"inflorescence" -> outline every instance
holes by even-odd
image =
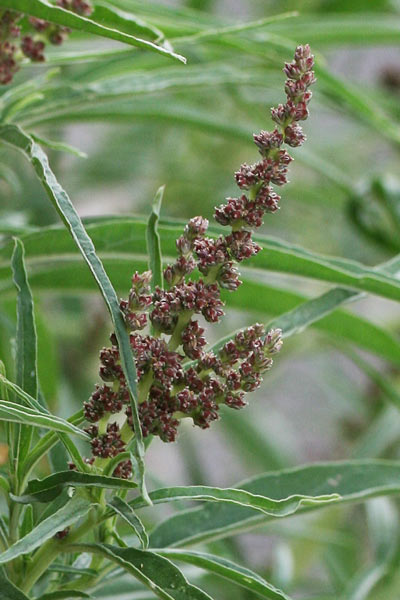
[[[0,84],[9,84],[12,80],[14,75],[19,69],[22,62],[27,59],[33,62],[45,62],[44,52],[46,44],[61,45],[70,33],[70,29],[64,26],[53,24],[45,20],[33,17],[25,18],[23,14],[12,10],[0,10]],[[81,16],[90,16],[93,10],[90,0],[56,0],[56,6],[76,13]]]
[[[239,410],[246,405],[245,396],[260,386],[263,374],[271,368],[274,356],[282,346],[281,330],[277,329],[266,332],[263,325],[256,324],[241,331],[217,351],[207,350],[205,331],[197,317],[202,317],[207,323],[218,323],[224,314],[220,295],[221,287],[234,292],[241,283],[237,264],[259,252],[261,247],[252,240],[252,231],[262,225],[264,214],[276,212],[280,198],[271,186],[286,184],[288,166],[292,159],[282,145],[300,146],[306,139],[298,122],[308,117],[309,87],[314,82],[313,61],[309,45],[297,47],[293,62],[285,64],[287,102],[271,110],[276,127],[272,132],[262,131],[253,137],[262,159],[252,165],[243,164],[235,176],[242,195],[237,198],[228,198],[226,203],[214,209],[218,224],[231,227],[229,233],[215,238],[207,237],[208,221],[200,216],[191,219],[176,242],[178,259],[164,270],[165,287],[150,291],[152,272],[134,273],[128,300],[122,300],[120,305],[130,337],[130,341],[138,376],[138,397],[139,415],[143,436],[156,435],[166,442],[174,442],[181,419],[190,417],[196,426],[205,429],[218,418],[221,404]],[[111,347],[101,349],[100,357],[100,376],[102,380],[84,406],[84,416],[91,424],[87,430],[92,438],[92,464],[95,459],[110,459],[124,451],[133,434],[132,416],[127,385],[122,368],[116,335],[111,334]],[[116,467],[113,476],[131,477],[132,463],[126,459]],[[142,331],[151,325],[151,333]],[[198,278],[190,278],[198,270]]]

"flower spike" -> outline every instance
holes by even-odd
[[[219,224],[230,228],[227,234],[215,238],[207,237],[208,221],[199,215],[191,219],[176,242],[178,259],[164,270],[165,290],[159,287],[150,292],[151,272],[135,273],[127,300],[121,300],[120,307],[128,330],[138,375],[138,394],[139,414],[143,436],[155,435],[165,442],[175,441],[181,420],[189,417],[195,426],[205,429],[218,419],[221,404],[236,410],[244,407],[246,394],[260,387],[263,374],[271,368],[274,356],[281,350],[283,333],[277,329],[266,332],[263,325],[256,324],[240,331],[216,353],[208,350],[203,327],[194,316],[199,315],[210,323],[216,323],[223,317],[223,305],[220,294],[222,288],[234,292],[241,284],[237,264],[261,252],[261,247],[252,240],[252,232],[261,226],[264,214],[277,212],[280,197],[272,187],[287,184],[288,167],[292,159],[282,145],[299,146],[306,140],[299,122],[308,117],[308,104],[311,98],[310,85],[314,83],[313,60],[309,45],[297,47],[293,62],[285,64],[284,71],[288,78],[285,85],[287,101],[270,111],[276,127],[270,132],[263,130],[253,138],[262,159],[252,165],[243,164],[234,176],[242,194],[215,209],[215,219]],[[99,460],[109,459],[124,451],[133,435],[132,416],[127,386],[123,372],[116,337],[111,334],[111,348],[104,348],[100,354],[100,376],[104,383],[97,386],[84,407],[85,417],[90,424],[89,431],[93,456],[86,462],[95,468]],[[113,476],[128,478],[132,472],[132,463],[128,460],[120,463],[113,472]],[[60,0],[70,8],[79,0]],[[143,332],[150,322],[153,328],[153,335]],[[191,278],[197,269],[198,278]]]

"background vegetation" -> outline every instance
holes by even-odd
[[[270,126],[269,107],[282,100],[282,62],[290,58],[297,43],[309,43],[318,57],[311,116],[306,125],[307,146],[294,153],[295,161],[279,213],[267,218],[262,232],[266,237],[262,267],[242,270],[248,284],[228,300],[230,308],[218,337],[254,321],[283,325],[287,340],[272,374],[244,412],[228,412],[208,433],[187,427],[176,444],[154,443],[148,453],[149,486],[201,484],[231,486],[244,477],[322,460],[400,459],[400,381],[399,301],[400,243],[400,177],[398,173],[400,138],[400,4],[394,0],[231,1],[191,0],[158,4],[152,1],[108,0],[109,4],[139,20],[124,25],[127,33],[136,30],[187,57],[187,64],[82,32],[73,33],[68,43],[47,53],[47,63],[21,69],[12,87],[1,89],[2,123],[15,123],[44,141],[53,168],[80,213],[119,295],[127,294],[130,274],[145,264],[138,240],[144,230],[135,225],[139,214],[145,223],[157,188],[166,184],[160,230],[166,256],[171,248],[171,231],[182,226],[178,221],[199,214],[211,219],[214,207],[234,192],[233,170],[255,156],[251,133]],[[93,281],[28,164],[7,145],[0,146],[0,205],[2,245],[0,252],[0,354],[11,377],[13,370],[12,340],[15,336],[15,296],[9,264],[15,233],[24,240],[30,283],[36,300],[41,388],[51,409],[64,418],[74,412],[91,393],[98,366],[98,349],[106,343],[112,325]],[[400,527],[397,500],[383,496],[355,506],[339,506],[284,520],[275,519],[251,531],[204,542],[203,548],[250,567],[297,599],[380,600],[399,597]],[[215,598],[250,599],[254,594],[189,566],[187,573]],[[96,598],[147,598],[147,592],[134,592],[122,578],[98,592]],[[172,511],[143,509],[141,516],[149,528]]]

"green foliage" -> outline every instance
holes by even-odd
[[[0,597],[10,600],[78,598],[161,598],[171,600],[243,600],[255,596],[272,599],[377,600],[399,597],[399,508],[393,500],[400,492],[399,446],[400,422],[399,254],[400,188],[396,178],[400,129],[398,105],[399,75],[388,48],[399,45],[399,6],[383,0],[367,10],[362,2],[309,0],[299,7],[296,2],[276,3],[237,2],[247,18],[233,20],[217,0],[162,3],[127,0],[93,0],[93,13],[84,15],[52,0],[0,0],[1,17],[6,9],[25,13],[23,29],[31,16],[73,30],[64,47],[46,46],[46,64],[20,56],[21,70],[10,85],[0,88],[0,483]],[[222,428],[189,441],[190,429],[184,430],[175,455],[158,441],[152,445],[145,486],[145,453],[153,437],[143,439],[138,406],[144,398],[118,296],[127,292],[132,273],[152,270],[151,290],[164,285],[163,268],[176,258],[176,243],[188,218],[200,213],[209,219],[214,206],[233,191],[227,177],[248,153],[252,130],[269,127],[264,106],[280,102],[281,68],[298,43],[309,43],[315,51],[317,83],[306,150],[294,148],[295,168],[279,214],[266,216],[263,232],[253,237],[263,250],[242,265],[242,285],[235,293],[221,292],[228,311],[227,325],[220,325],[208,349],[217,352],[246,325],[257,320],[269,329],[282,328],[284,347],[264,398],[244,415],[221,407]],[[123,429],[125,452],[86,460],[93,431],[83,429],[83,406],[94,379],[96,354],[113,328],[129,393],[134,432]],[[225,482],[244,473],[254,475],[233,486]],[[224,229],[212,224],[207,235],[216,239]],[[98,420],[99,436],[108,436],[106,420]],[[116,476],[132,463],[133,477]],[[229,442],[229,457],[223,456],[221,440]],[[382,67],[379,48],[389,54]],[[95,294],[99,292],[109,317]]]

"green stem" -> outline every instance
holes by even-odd
[[[193,311],[183,311],[180,315],[177,323],[168,344],[168,349],[172,351],[177,349],[181,343],[181,335],[183,331],[190,321],[194,313]]]
[[[45,543],[38,551],[35,556],[31,565],[26,574],[20,582],[20,588],[24,593],[28,593],[37,581],[62,550],[61,542],[52,538]]]
[[[34,556],[32,562],[25,575],[20,583],[20,588],[24,593],[28,593],[37,581],[59,554],[65,550],[66,544],[66,540],[59,540],[52,538],[46,542],[37,552]],[[93,529],[98,522],[98,510],[90,510],[89,514],[84,522],[67,536],[68,543],[73,543],[92,529]]]

